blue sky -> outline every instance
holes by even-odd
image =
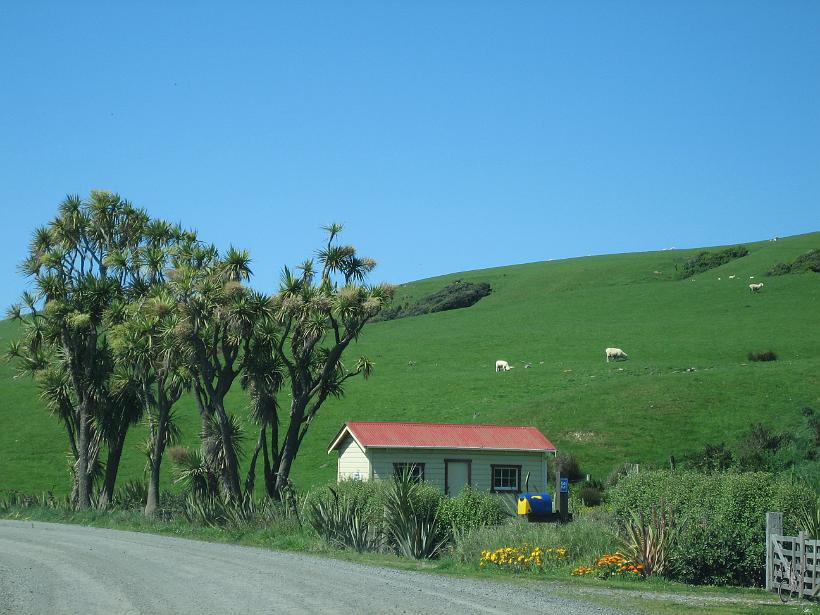
[[[281,265],[301,262],[320,243],[321,225],[334,220],[347,223],[346,239],[380,262],[375,279],[400,282],[454,271],[580,255],[729,243],[820,230],[820,2],[463,2],[160,3],[3,3],[0,9],[0,305],[12,303],[25,285],[16,270],[33,227],[47,221],[64,195],[99,188],[115,190],[152,214],[196,228],[205,240],[250,249],[258,287],[273,291]]]

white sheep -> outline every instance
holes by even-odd
[[[754,293],[758,292],[763,288],[764,284],[762,283],[751,283],[753,284],[749,284],[750,291]]]
[[[495,364],[495,371],[498,372],[504,371],[508,371],[514,367],[510,366],[508,362],[504,360],[497,360]]]
[[[605,350],[606,360],[607,364],[610,359],[617,360],[624,360],[628,359],[628,355],[622,349],[618,348],[606,348]]]
[[[731,275],[730,274],[729,279],[735,279],[736,276],[735,275]]]

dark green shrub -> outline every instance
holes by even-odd
[[[570,453],[562,451],[558,453],[555,459],[556,469],[561,475],[563,477],[569,478],[570,481],[576,481],[581,480],[584,476],[581,471],[580,464],[576,456]]]
[[[813,249],[808,252],[799,256],[789,263],[778,263],[768,271],[766,275],[772,276],[783,275],[791,273],[820,272],[820,249]]]
[[[781,262],[772,267],[771,269],[766,272],[766,276],[776,276],[788,274],[791,272],[791,265]]]
[[[795,464],[794,452],[789,446],[793,442],[793,438],[790,434],[783,432],[777,432],[762,423],[755,423],[737,445],[736,466],[743,471],[777,471]]]
[[[309,502],[320,500],[327,503],[334,498],[333,492],[346,499],[361,510],[366,520],[373,523],[382,522],[384,511],[385,491],[386,485],[381,481],[344,480],[335,485],[327,486],[309,495]]]
[[[773,351],[769,350],[770,351],[758,352],[749,352],[747,356],[748,360],[752,362],[762,362],[777,361],[777,353]]]
[[[820,272],[820,250],[816,249],[812,249],[812,250],[800,256],[793,261],[791,265],[791,273],[814,272]]]
[[[704,472],[721,471],[727,470],[733,465],[734,457],[732,452],[726,444],[722,442],[717,444],[706,444],[703,450],[686,455],[682,460],[682,467]]]
[[[715,268],[738,258],[745,257],[748,253],[748,249],[744,246],[735,246],[717,252],[703,251],[685,261],[679,271],[679,278],[687,278],[699,273]]]
[[[393,306],[383,309],[375,320],[388,320],[469,307],[491,293],[491,286],[485,282],[469,282],[461,280],[457,280],[442,289],[431,294],[423,297],[417,301]]]
[[[584,485],[578,492],[578,496],[585,506],[598,506],[602,502],[603,496],[602,490],[600,488],[593,485]]]
[[[508,517],[502,499],[498,496],[466,486],[455,498],[442,498],[438,511],[438,517],[441,523],[447,527],[452,529],[454,533],[465,533],[486,526],[499,524]]]
[[[645,472],[625,477],[607,493],[615,517],[625,521],[634,513],[650,514],[653,507],[663,502],[675,516],[680,529],[670,557],[668,576],[687,583],[709,584],[760,585],[763,579],[765,528],[765,512],[770,511],[784,511],[785,533],[796,532],[797,512],[804,502],[815,497],[813,490],[767,473],[719,473],[703,474],[689,471],[679,472],[665,470]]]

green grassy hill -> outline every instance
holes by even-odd
[[[456,279],[490,282],[494,292],[471,308],[370,324],[348,360],[365,353],[377,363],[371,380],[351,382],[344,399],[328,401],[311,429],[296,465],[294,478],[301,487],[334,479],[336,458],[325,454],[326,446],[342,422],[351,419],[529,424],[539,427],[560,448],[577,454],[584,470],[602,478],[619,462],[660,463],[710,442],[735,439],[757,420],[779,428],[793,427],[801,420],[799,409],[808,405],[820,410],[820,276],[812,273],[763,277],[770,266],[820,246],[820,232],[747,245],[750,255],[686,280],[675,280],[675,265],[699,250],[677,250],[580,258],[512,266],[442,276],[401,286],[397,300],[404,301],[436,291]],[[28,380],[12,380],[13,366],[0,364],[0,488],[66,491],[65,435],[39,402],[35,386]],[[143,435],[135,429],[123,462],[121,479],[141,477],[144,460],[136,448]],[[185,400],[177,408],[188,444],[195,444],[198,419],[192,400]],[[747,363],[747,352],[772,349],[780,355],[775,363]],[[606,364],[603,350],[614,345],[629,353],[630,361]],[[232,396],[233,411],[244,417],[247,404],[240,390]],[[10,322],[1,322],[0,342],[4,347],[16,331]],[[505,359],[518,368],[506,373],[494,373],[495,359]],[[766,283],[762,293],[752,295],[748,288],[751,276]],[[245,448],[256,436],[249,432]]]

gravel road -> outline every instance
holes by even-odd
[[[200,615],[235,613],[334,613],[359,614],[392,613],[454,614],[458,613],[615,615],[615,610],[504,584],[383,568],[311,556],[138,533],[67,525],[0,520],[0,614],[130,614],[193,613]]]

